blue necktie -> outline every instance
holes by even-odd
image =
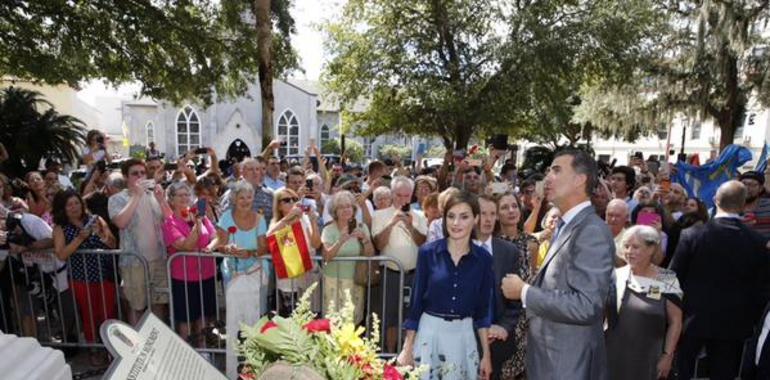
[[[561,219],[559,219],[557,223],[557,226],[551,241],[551,245],[553,245],[556,241],[564,225],[564,221]]]

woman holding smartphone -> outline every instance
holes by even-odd
[[[72,279],[71,285],[77,302],[85,337],[88,343],[94,343],[98,338],[98,330],[104,320],[116,318],[116,292],[113,256],[90,253],[76,253],[81,249],[115,249],[117,243],[106,222],[98,216],[87,213],[84,201],[74,189],[67,189],[56,194],[53,203],[55,225],[53,230],[54,250],[57,259],[64,261],[69,259],[70,271]],[[93,353],[90,359],[93,365],[104,364],[106,358]]]
[[[351,192],[343,190],[334,194],[329,205],[329,209],[333,222],[324,227],[321,237],[323,244],[323,258],[328,263],[324,268],[324,304],[327,309],[333,302],[338,308],[345,303],[344,291],[348,289],[355,307],[355,322],[359,322],[363,320],[364,306],[364,288],[354,282],[356,262],[350,261],[332,262],[335,257],[374,256],[374,248],[369,230],[366,224],[357,222],[355,215],[357,206],[355,197]]]
[[[190,335],[198,336],[204,324],[203,316],[210,320],[215,314],[215,260],[211,258],[189,257],[171,259],[171,288],[173,299],[174,320],[178,334],[187,342]],[[188,252],[201,251],[216,237],[216,228],[206,216],[206,202],[202,199],[191,209],[193,197],[192,190],[185,182],[174,182],[167,190],[168,202],[173,212],[164,219],[163,234],[168,254],[172,256],[178,252]],[[200,347],[201,341],[192,342],[196,347]]]

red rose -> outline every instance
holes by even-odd
[[[385,365],[383,371],[383,380],[403,380],[403,377],[397,369],[393,366],[389,365]]]
[[[331,332],[330,321],[327,319],[319,319],[310,322],[303,327],[310,333],[324,332],[329,333]]]
[[[260,330],[260,333],[264,333],[270,329],[278,327],[277,324],[272,321],[268,321]]]
[[[227,230],[230,235],[231,233],[231,235],[236,233],[237,231],[237,227],[233,226],[229,226]]]
[[[182,218],[184,219],[188,219],[189,215],[189,214],[187,209],[182,209],[180,212]]]
[[[197,214],[198,209],[196,208],[198,207],[192,206],[194,207],[190,207],[188,212],[191,214]]]

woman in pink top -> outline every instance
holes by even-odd
[[[215,313],[215,273],[216,267],[214,259],[195,257],[171,257],[171,287],[173,298],[173,317],[178,334],[187,341],[190,335],[201,337],[200,331],[204,325],[204,318],[212,318]],[[166,217],[163,226],[163,232],[168,254],[172,256],[178,252],[201,252],[217,234],[215,228],[207,217],[198,216],[197,209],[192,206],[192,190],[185,182],[175,182],[168,187],[167,194],[172,213]],[[196,339],[193,345],[200,346],[203,340]]]

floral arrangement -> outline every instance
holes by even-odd
[[[257,379],[259,374],[272,364],[280,361],[291,365],[308,367],[328,379],[352,380],[369,379],[399,380],[406,378],[418,378],[424,368],[411,369],[406,367],[399,367],[378,357],[379,320],[373,313],[373,331],[370,338],[363,337],[364,328],[356,325],[354,321],[354,306],[347,291],[345,304],[339,312],[332,304],[327,319],[315,319],[315,315],[310,309],[309,297],[317,286],[314,284],[305,291],[297,307],[288,319],[277,316],[270,319],[266,316],[261,319],[253,326],[242,326],[242,335],[244,339],[239,348],[240,355],[245,356],[245,364],[240,376],[243,380]]]

